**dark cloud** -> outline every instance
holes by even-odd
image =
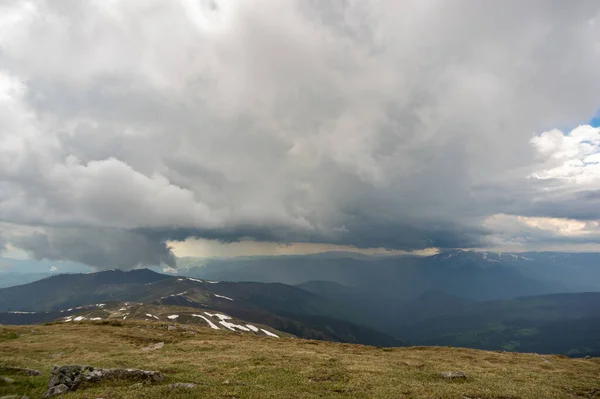
[[[175,258],[171,251],[164,242],[154,241],[145,236],[121,230],[76,228],[51,228],[40,234],[40,232],[14,238],[13,243],[31,254],[35,259],[60,260],[67,259],[72,261],[103,268],[116,268],[127,269],[144,266],[165,264],[172,267],[176,265]]]
[[[600,104],[600,4],[592,0],[570,4],[544,1],[487,3],[432,1],[307,2],[263,0],[242,2],[216,1],[216,9],[192,0],[97,3],[58,0],[0,4],[0,137],[0,222],[23,227],[24,232],[4,231],[5,240],[41,258],[73,260],[104,268],[173,262],[166,242],[198,237],[232,242],[243,239],[284,242],[307,242],[401,249],[472,247],[532,242],[571,239],[552,221],[530,231],[518,217],[574,219],[591,222],[600,219],[597,192],[600,176],[595,156],[600,150],[600,130],[551,131],[589,120]],[[599,236],[590,223],[580,234],[593,241]]]

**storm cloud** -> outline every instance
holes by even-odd
[[[0,239],[39,258],[72,260],[100,267],[129,267],[158,264],[175,265],[168,243],[196,237],[228,241],[300,242],[396,249],[496,247],[517,242],[526,250],[529,243],[581,240],[599,244],[600,194],[600,129],[586,125],[600,108],[600,6],[597,1],[564,2],[388,1],[200,1],[28,1],[0,2],[0,223]],[[582,239],[555,227],[585,220]]]

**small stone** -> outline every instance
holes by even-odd
[[[51,388],[44,394],[42,398],[48,398],[52,396],[59,395],[68,391],[69,391],[69,387],[64,384],[60,384]]]
[[[0,382],[7,384],[11,384],[15,382],[13,379],[4,376],[0,376]]]
[[[169,389],[171,390],[179,388],[189,389],[193,389],[197,387],[197,385],[193,383],[175,383],[169,385]]]
[[[441,377],[452,380],[455,379],[466,379],[467,377],[466,373],[459,371],[446,371],[440,373]]]
[[[152,344],[146,347],[142,348],[142,351],[151,351],[160,349],[164,347],[164,342],[157,342],[159,343]]]

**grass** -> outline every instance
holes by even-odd
[[[128,381],[83,384],[78,391],[67,394],[66,398],[226,398],[468,398],[494,399],[583,398],[600,397],[600,359],[572,359],[560,356],[546,356],[441,347],[383,348],[286,338],[271,338],[239,334],[200,327],[167,331],[167,323],[124,321],[119,323],[98,322],[21,326],[0,326],[0,337],[15,337],[0,340],[0,365],[33,368],[42,371],[42,376],[30,377],[0,370],[0,374],[15,380],[12,384],[0,384],[0,395],[18,394],[38,398],[44,393],[52,364],[87,364],[99,367],[130,367],[162,371],[166,378],[159,384],[138,384]],[[463,370],[470,377],[465,381],[446,381],[439,376],[440,371]],[[168,385],[175,382],[192,382],[199,385],[193,390],[182,389],[170,391]],[[165,342],[164,348],[146,353],[140,349],[155,342]]]

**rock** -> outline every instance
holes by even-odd
[[[48,386],[48,391],[44,394],[44,398],[52,396],[68,391],[75,391],[83,381],[95,382],[107,379],[116,379],[135,380],[147,382],[153,382],[162,381],[164,377],[161,372],[133,369],[97,369],[91,366],[83,365],[70,365],[60,366],[55,365],[52,370]]]
[[[58,385],[53,387],[48,390],[42,397],[43,399],[62,394],[69,391],[70,390],[68,386],[64,384],[60,384]]]
[[[164,346],[164,342],[157,342],[159,343],[152,344],[146,347],[142,348],[142,351],[151,351],[163,348]]]
[[[154,382],[162,381],[164,377],[161,372],[153,371],[149,371],[137,369],[94,369],[87,377],[88,381],[94,382],[106,379],[134,380]]]
[[[167,331],[172,331],[177,330],[177,327],[173,325],[169,325],[167,329],[169,330]]]
[[[466,379],[467,375],[463,372],[459,371],[446,371],[440,373],[441,377],[445,379],[451,379],[449,380],[460,379]]]
[[[85,377],[88,372],[93,371],[93,367],[85,365],[69,365],[59,366],[55,365],[52,369],[48,385],[48,389],[63,384],[67,386],[71,390],[75,390],[85,378]]]
[[[197,385],[193,383],[175,383],[169,385],[169,389],[171,390],[179,388],[189,389],[193,389],[197,387]]]
[[[13,379],[4,376],[0,376],[0,382],[7,384],[11,384],[15,382]]]

